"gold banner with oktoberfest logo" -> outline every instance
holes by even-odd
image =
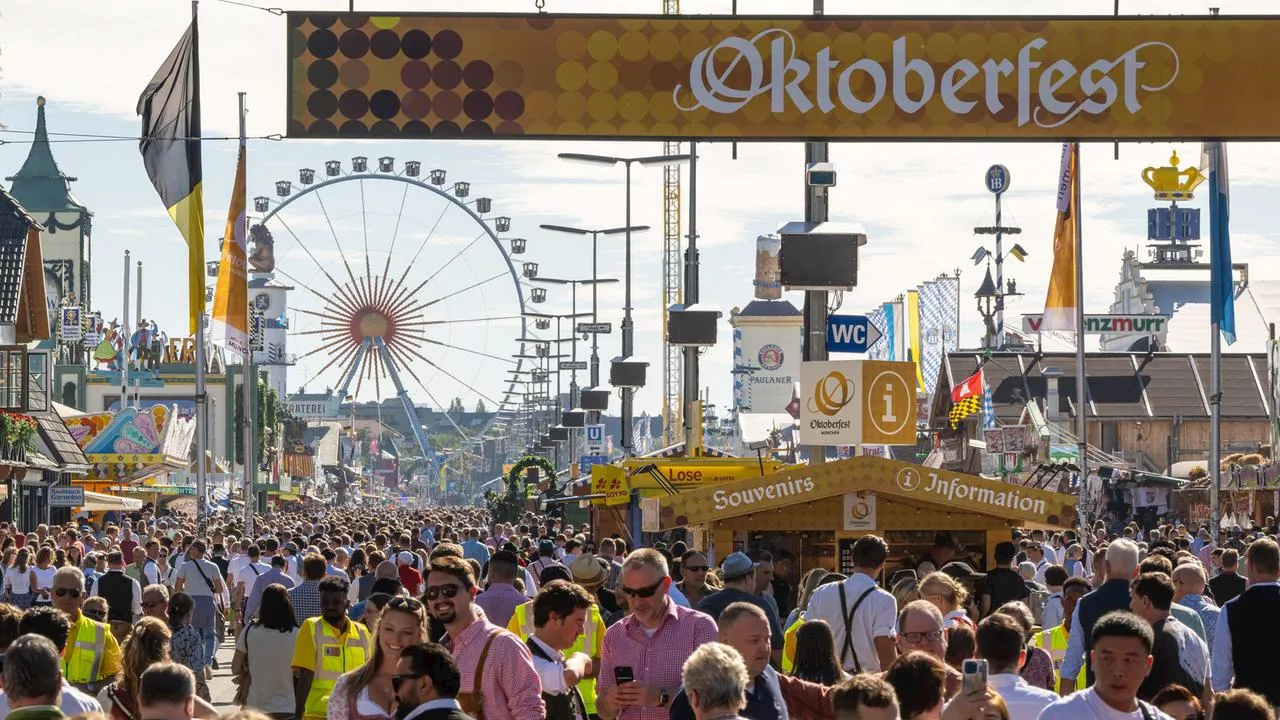
[[[289,15],[289,136],[299,138],[543,137],[829,139],[1270,138],[1280,137],[1280,73],[1273,72],[1273,38],[1280,36],[1280,19],[1213,17],[1056,18],[1018,17],[807,18],[417,14],[387,16],[293,11]]]

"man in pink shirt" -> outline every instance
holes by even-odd
[[[470,566],[463,558],[441,556],[431,561],[424,596],[430,615],[444,625],[447,633],[446,639],[461,674],[460,691],[457,698],[463,710],[473,717],[483,717],[487,720],[543,720],[546,714],[540,681],[528,647],[515,635],[488,621],[473,603],[478,589]]]
[[[681,672],[684,663],[701,644],[718,640],[718,630],[715,621],[706,614],[677,605],[668,595],[671,579],[665,558],[655,550],[645,548],[630,553],[623,565],[617,591],[626,595],[631,614],[609,627],[604,637],[600,671],[597,679],[598,713],[603,720],[666,720],[669,716],[670,702],[682,683]],[[623,676],[630,675],[634,681],[619,684],[616,678],[620,668]]]

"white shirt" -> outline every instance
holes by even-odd
[[[1232,681],[1234,677],[1233,655],[1233,647],[1228,618],[1229,605],[1223,605],[1218,616],[1217,624],[1214,636],[1214,644],[1211,650],[1211,684],[1214,691],[1221,692],[1231,689]],[[1250,587],[1271,586],[1280,584],[1276,582],[1261,582],[1250,585]]]
[[[1076,692],[1045,707],[1038,716],[1038,720],[1148,720],[1173,720],[1170,716],[1151,705],[1147,704],[1147,719],[1139,708],[1131,712],[1120,712],[1105,703],[1096,693],[1094,687]]]
[[[543,651],[552,657],[555,661],[549,661],[536,655],[532,656],[533,663],[542,685],[543,693],[554,695],[565,693],[569,690],[564,677],[565,666],[564,664],[565,658],[562,652],[553,648],[535,636],[530,638],[539,645]]]
[[[1042,620],[1040,624],[1044,628],[1053,628],[1063,624],[1064,616],[1064,610],[1061,590],[1050,594],[1046,601],[1042,611]]]
[[[989,686],[998,692],[1008,707],[1011,720],[1036,720],[1043,709],[1058,700],[1059,696],[1055,693],[1029,684],[1018,675],[1001,673],[991,675],[988,680]]]
[[[862,672],[878,672],[882,671],[874,642],[877,637],[896,637],[896,602],[892,594],[876,586],[874,579],[860,572],[853,575],[842,583],[832,583],[818,587],[811,596],[806,620],[825,620],[833,632],[836,651],[846,670],[854,670],[854,658],[843,651],[847,629],[844,613],[852,611],[859,598],[869,588],[874,588],[853,616],[852,645]],[[842,585],[845,589],[846,609],[842,612],[839,590]]]
[[[1036,565],[1036,572],[1034,577],[1034,581],[1042,584],[1046,584],[1044,575],[1046,570],[1053,564],[1048,560],[1047,555]],[[1046,554],[1048,549],[1046,547]]]
[[[7,569],[4,574],[4,586],[12,593],[18,595],[24,595],[32,592],[30,580],[30,571],[33,566],[29,566],[26,572],[20,572],[16,566]]]
[[[132,592],[131,609],[132,617],[136,619],[141,617],[142,613],[141,602],[141,587],[136,580],[132,582]],[[102,575],[96,576],[89,591],[89,596],[101,596],[99,579]]]
[[[86,713],[102,713],[103,709],[97,699],[84,693],[68,684],[64,677],[62,681],[62,693],[59,706],[63,713],[70,717],[76,715]],[[8,716],[10,710],[7,698],[0,690],[0,718]]]
[[[460,705],[454,698],[438,698],[438,699],[427,702],[419,706],[406,716],[404,720],[411,720],[429,711],[439,709],[453,709],[462,710]]]

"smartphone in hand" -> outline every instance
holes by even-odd
[[[976,692],[986,692],[989,671],[987,659],[965,659],[962,664],[962,692],[966,695]]]
[[[615,666],[614,671],[614,678],[617,685],[635,682],[634,672],[632,666]]]

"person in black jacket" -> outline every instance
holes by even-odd
[[[406,647],[401,653],[392,682],[397,702],[395,717],[400,720],[474,720],[462,710],[456,699],[461,683],[460,673],[450,653],[441,645],[434,643],[424,643]]]
[[[1247,584],[1245,578],[1238,574],[1238,568],[1239,552],[1234,549],[1225,549],[1221,557],[1221,573],[1209,581],[1209,586],[1214,598],[1221,607],[1245,591]]]

